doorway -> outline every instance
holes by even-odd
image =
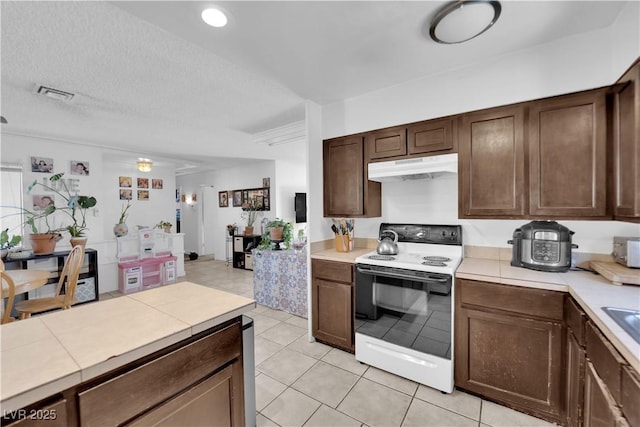
[[[216,229],[218,222],[218,198],[217,191],[210,185],[202,185],[201,188],[202,192],[201,197],[202,216],[201,217],[201,252],[205,255],[213,255],[215,256],[216,240],[220,235],[220,233],[216,233]],[[222,253],[219,258],[216,255],[216,258],[222,259]]]

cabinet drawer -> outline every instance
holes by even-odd
[[[615,401],[619,404],[621,400],[621,387],[622,367],[626,364],[624,360],[597,328],[597,327],[588,321],[586,328],[586,335],[587,357],[592,363],[596,371],[609,390]]]
[[[348,283],[352,283],[353,279],[353,264],[345,262],[327,261],[314,259],[312,262],[312,274],[313,278],[326,279],[326,280],[343,282]]]
[[[585,346],[585,341],[584,334],[586,318],[584,312],[580,309],[575,301],[571,297],[567,297],[565,301],[565,320],[568,328],[571,329],[577,340],[579,345],[583,347]]]
[[[621,400],[622,412],[631,426],[640,426],[640,377],[630,366],[625,366],[622,371]]]
[[[78,394],[80,424],[84,426],[101,425],[116,425],[122,423],[181,392],[193,384],[221,367],[229,361],[241,355],[241,323],[236,322],[213,334],[205,337],[89,389]]]
[[[460,287],[461,293],[460,298],[462,305],[481,306],[485,311],[487,308],[527,315],[532,317],[559,320],[563,320],[563,305],[564,297],[563,293],[551,291],[514,286],[489,283],[476,281],[460,280]]]

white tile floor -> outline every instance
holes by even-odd
[[[446,394],[358,362],[352,354],[318,343],[308,343],[307,319],[261,306],[247,314],[253,318],[255,327],[256,403],[258,426],[439,426],[483,426],[504,427],[527,426],[535,427],[553,425],[541,420],[456,390],[451,394]],[[181,279],[253,298],[253,272],[226,267],[223,261],[201,259],[185,262],[186,276]],[[117,292],[100,295],[104,298],[119,296]]]

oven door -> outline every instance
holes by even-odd
[[[361,264],[356,264],[356,333],[381,340],[398,346],[451,360],[452,328],[452,277],[448,275]]]

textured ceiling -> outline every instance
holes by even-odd
[[[336,2],[242,1],[217,3],[230,14],[230,23],[224,30],[207,27],[199,20],[200,11],[211,2],[127,2],[69,1],[23,2],[1,1],[2,114],[10,123],[2,126],[2,133],[26,133],[86,143],[173,162],[179,168],[189,163],[191,171],[232,166],[253,159],[298,159],[305,154],[303,142],[272,147],[254,144],[251,134],[304,119],[304,99],[324,104],[523,49],[566,36],[611,25],[622,7],[622,2],[564,1],[503,1],[503,13],[497,24],[482,36],[462,45],[441,46],[425,38],[426,23],[445,2]],[[70,103],[61,103],[33,93],[39,83],[77,94]]]

